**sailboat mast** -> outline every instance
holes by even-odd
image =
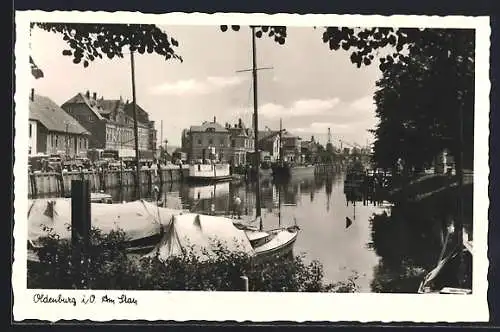
[[[283,158],[282,147],[283,147],[282,142],[282,120],[280,117],[280,122],[279,139],[279,154],[280,162],[283,162]]]
[[[254,158],[255,162],[256,178],[256,216],[257,218],[261,217],[260,194],[260,156],[258,146],[258,113],[257,80],[256,50],[255,27],[251,26],[252,38],[252,66],[253,88],[253,100],[254,114],[253,118],[254,124],[254,152],[255,156]],[[262,218],[260,224],[260,228],[262,231]]]

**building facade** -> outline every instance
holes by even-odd
[[[219,162],[226,162],[235,165],[241,165],[247,163],[247,152],[252,152],[254,149],[254,141],[252,129],[246,127],[240,119],[237,124],[231,125],[227,123],[223,126],[217,122],[215,116],[212,122],[205,121],[199,126],[192,126],[188,129],[183,130],[181,140],[182,150],[188,154],[188,160],[191,162],[202,160],[213,160]]]
[[[72,117],[48,97],[35,95],[33,88],[30,95],[29,112],[29,128],[28,153],[32,156],[39,154],[45,154],[47,155],[56,154],[70,158],[87,155],[89,133],[84,127],[80,125],[76,119]]]
[[[157,149],[157,131],[155,128],[155,121],[150,120],[149,115],[140,105],[136,105],[137,122],[143,124],[147,127],[148,131],[147,133],[148,137],[148,146],[147,150],[151,150],[154,154]],[[129,118],[133,119],[134,110],[133,103],[130,103],[127,99],[124,109],[125,113]],[[139,132],[140,137],[142,132]]]
[[[230,134],[229,130],[216,122],[216,118],[211,122],[205,121],[199,126],[192,126],[187,130],[183,131],[182,144],[183,144],[182,149],[188,153],[188,160],[191,162],[195,162],[201,160],[212,160],[220,162],[229,162],[231,155],[230,138]]]
[[[247,159],[248,152],[254,152],[254,139],[253,135],[254,131],[250,128],[246,128],[246,127],[240,118],[237,123],[232,126],[227,122],[225,127],[226,127],[230,134],[231,146],[231,156],[230,163],[236,166],[240,165],[244,165],[251,162],[251,161]]]
[[[311,136],[311,140],[308,141],[302,140],[301,145],[301,153],[303,157],[303,161],[306,163],[312,163],[317,161],[318,159],[318,149],[319,143],[315,140],[314,136]]]
[[[91,134],[89,142],[89,148],[117,151],[119,156],[123,158],[135,158],[135,144],[133,110],[133,105],[127,101],[126,103],[121,98],[117,100],[107,100],[102,97],[98,98],[95,92],[91,96],[89,90],[85,93],[79,93],[64,103],[62,107],[67,113],[77,119],[83,127],[87,129]],[[141,159],[152,160],[156,149],[156,131],[154,127],[154,122],[149,120],[149,116],[141,107],[137,105],[138,144]]]
[[[288,162],[293,163],[301,162],[301,138],[285,131],[281,137],[282,141],[283,157],[284,161]]]
[[[259,131],[259,150],[265,152],[269,157],[269,161],[274,162],[280,159],[280,138],[279,131],[273,131],[269,130],[267,131]]]

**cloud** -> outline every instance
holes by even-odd
[[[211,77],[207,77],[206,81],[213,86],[222,88],[224,87],[233,86],[241,84],[244,80],[241,76],[224,77],[216,76],[209,76]]]
[[[373,98],[373,96],[369,95],[364,97],[357,99],[350,103],[350,107],[356,110],[361,111],[370,110],[374,110],[375,108],[375,104]]]
[[[236,86],[242,83],[244,79],[236,76],[230,77],[209,76],[203,80],[190,79],[175,81],[177,82],[166,82],[159,85],[155,86],[150,89],[151,94],[160,95],[199,95],[211,93],[229,87]]]
[[[327,133],[328,129],[329,128],[330,128],[332,132],[342,131],[350,127],[349,125],[345,124],[341,124],[329,122],[314,122],[309,125],[310,126],[305,127],[301,127],[293,128],[290,129],[290,132],[305,133]]]
[[[290,117],[310,116],[322,114],[336,107],[340,102],[340,98],[334,98],[330,99],[303,99],[295,101],[289,108],[279,104],[269,103],[262,105],[259,109],[259,115],[269,118]]]

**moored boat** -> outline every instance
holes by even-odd
[[[459,245],[447,255],[443,256],[447,246],[448,240],[452,233],[454,227],[450,227],[444,247],[437,265],[426,275],[420,284],[418,290],[419,294],[433,293],[450,294],[472,294],[472,265],[473,243],[468,232],[465,228],[462,231],[462,244]]]
[[[171,255],[183,254],[194,244],[200,251],[215,252],[214,240],[219,240],[227,244],[229,250],[242,250],[257,260],[270,259],[290,252],[297,236],[297,231],[294,227],[263,231],[249,227],[237,227],[230,218],[192,213],[181,210],[177,210],[159,207],[141,200],[132,202],[112,204],[91,203],[92,226],[98,228],[105,234],[115,230],[123,230],[127,238],[126,247],[126,252],[148,257],[157,253],[164,259]],[[61,198],[39,200],[33,201],[29,207],[28,260],[36,262],[38,258],[36,253],[41,247],[40,238],[47,235],[49,231],[53,232],[61,239],[71,240],[71,201]]]
[[[223,243],[228,251],[237,251],[246,252],[256,263],[279,258],[291,252],[298,233],[298,227],[294,226],[265,231],[238,223],[229,218],[192,213],[176,214],[166,223],[164,236],[156,248],[144,257],[151,257],[157,255],[161,260],[165,260],[174,255],[184,255],[188,253],[197,255],[202,259],[213,254],[217,254],[220,249],[219,244]]]
[[[275,179],[286,179],[290,178],[292,174],[290,165],[288,163],[282,162],[278,162],[272,165],[272,174]]]
[[[94,203],[102,203],[111,204],[113,203],[113,199],[111,195],[103,192],[91,192],[90,197],[91,202]],[[67,199],[71,199],[71,195],[68,195],[64,197]]]
[[[472,260],[472,256],[470,251],[463,247],[453,251],[439,262],[435,268],[428,273],[420,284],[418,290],[419,294],[439,293],[442,294],[472,294],[470,279],[466,281],[467,285],[465,287],[459,282],[458,278],[462,277],[457,272],[459,268],[459,264],[463,264],[466,268],[471,269]],[[460,262],[460,254],[463,258],[464,261]]]
[[[221,164],[211,163],[209,164],[198,164],[190,165],[187,179],[192,182],[205,183],[217,182],[222,181],[227,181],[232,179],[232,177],[229,164]]]
[[[267,231],[258,231],[246,230],[245,232],[250,241],[255,251],[255,255],[254,258],[256,262],[261,262],[279,258],[285,256],[291,252],[298,235],[298,228],[294,227],[290,227]]]
[[[128,252],[147,252],[156,247],[163,237],[163,221],[168,220],[171,216],[183,213],[183,211],[158,207],[146,201],[140,200],[131,202],[114,204],[91,203],[91,225],[106,234],[112,231],[120,230],[124,232],[126,237],[126,247]],[[31,201],[28,208],[28,250],[34,252],[41,247],[40,238],[47,236],[51,232],[57,235],[61,240],[71,240],[71,200],[64,198],[55,198],[53,199],[39,199]]]

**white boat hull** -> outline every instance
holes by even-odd
[[[205,182],[230,180],[231,176],[229,164],[196,164],[189,167],[188,179],[191,181]]]
[[[298,230],[293,230],[284,229],[271,232],[275,232],[275,237],[268,242],[260,246],[254,248],[255,252],[254,258],[256,262],[263,262],[268,260],[275,259],[285,256],[289,254],[293,251],[293,247],[298,235]]]

